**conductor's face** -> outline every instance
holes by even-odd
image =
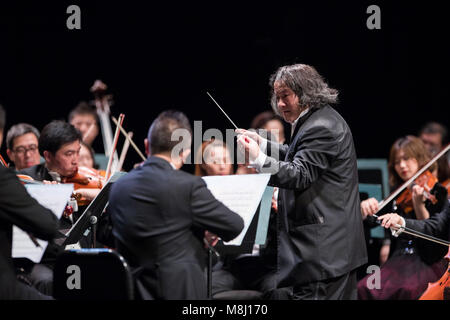
[[[277,107],[279,112],[286,122],[293,123],[299,116],[302,111],[303,111],[299,104],[299,99],[297,95],[288,87],[284,83],[280,82],[275,82],[274,87],[275,97],[276,95]]]

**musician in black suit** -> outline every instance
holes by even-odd
[[[57,231],[58,221],[55,215],[49,210],[45,208],[29,195],[12,170],[4,167],[0,165],[0,300],[10,299],[15,300],[23,299],[38,300],[52,298],[41,294],[32,287],[28,286],[21,282],[17,281],[13,263],[11,256],[12,240],[12,226],[15,225],[39,238],[45,240],[49,240],[53,238]],[[2,142],[5,115],[2,107],[0,105],[0,147]]]
[[[272,174],[270,184],[280,188],[278,204],[278,286],[287,288],[276,292],[273,297],[278,298],[305,299],[356,299],[356,269],[367,261],[362,221],[360,213],[356,154],[350,129],[345,121],[330,105],[337,102],[337,91],[328,87],[323,79],[313,67],[301,64],[280,67],[271,78],[273,109],[292,125],[291,137],[289,145],[282,145],[268,141],[254,132],[238,129],[238,145],[248,157],[247,163],[255,166],[259,172],[268,172]]]
[[[175,111],[166,111],[159,115],[150,127],[146,144],[148,159],[140,166],[121,178],[112,186],[109,198],[108,214],[110,214],[118,250],[135,270],[138,289],[140,298],[147,299],[207,299],[206,262],[206,252],[203,241],[206,230],[229,242],[243,230],[243,219],[215,199],[201,178],[179,170],[190,152],[192,131],[188,120],[183,113]],[[172,138],[179,133],[183,133],[181,142]]]

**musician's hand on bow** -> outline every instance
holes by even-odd
[[[374,214],[378,212],[379,204],[378,206],[378,201],[374,198],[369,198],[369,199],[362,201],[360,205],[361,213],[364,220],[368,215],[372,216]]]
[[[208,242],[210,246],[214,247],[216,245],[220,238],[216,235],[208,231],[205,231],[204,239]],[[207,248],[206,244],[205,247],[206,248]]]
[[[391,228],[395,230],[398,230],[402,223],[402,218],[397,214],[393,213],[389,213],[379,217],[378,218],[377,220],[381,220],[381,226],[386,228],[387,229]]]
[[[255,160],[258,156],[261,151],[259,146],[257,142],[251,138],[247,136],[243,135],[240,135],[237,140],[238,144],[238,148],[245,156],[245,164],[248,165],[253,164]]]

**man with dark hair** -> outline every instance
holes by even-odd
[[[435,122],[428,122],[423,126],[419,132],[419,136],[422,140],[432,156],[436,155],[447,143],[447,139],[448,135],[447,130],[442,124]]]
[[[55,235],[57,231],[57,218],[50,210],[43,207],[34,199],[30,197],[23,185],[18,180],[14,172],[10,169],[0,166],[0,300],[17,300],[22,299],[33,300],[50,299],[50,297],[41,294],[33,288],[17,280],[11,255],[12,241],[12,228],[14,224],[23,230],[32,234],[44,240],[51,240]],[[0,104],[0,147],[2,143],[3,133],[5,123],[5,111]]]
[[[424,143],[430,153],[432,157],[438,153],[447,145],[448,141],[448,132],[445,126],[439,123],[435,122],[428,122],[423,126],[419,132],[419,137]],[[450,186],[450,152],[446,152],[448,153],[437,160],[437,172],[433,172],[433,174],[437,175],[439,181],[442,185],[448,189]]]
[[[338,94],[337,90],[329,88],[321,76],[313,67],[301,64],[280,67],[271,77],[272,101],[273,109],[292,125],[289,145],[283,145],[268,141],[255,133],[247,130],[238,129],[238,145],[248,157],[247,163],[256,167],[257,171],[266,171],[272,174],[270,184],[280,188],[278,200],[278,285],[280,289],[272,293],[274,298],[311,299],[357,299],[356,269],[367,261],[363,227],[360,211],[356,155],[351,131],[346,122],[330,105],[336,103]]]
[[[206,266],[206,253],[203,240],[207,229],[226,241],[233,240],[244,227],[242,218],[217,201],[207,188],[205,182],[200,178],[179,170],[190,153],[192,131],[188,120],[183,113],[175,111],[167,111],[160,114],[151,125],[145,142],[148,159],[141,165],[116,182],[112,187],[109,198],[108,214],[110,214],[118,250],[126,259],[138,275],[136,281],[141,299],[207,299]]]
[[[15,169],[18,171],[36,165],[40,163],[40,157],[38,147],[39,132],[36,128],[29,124],[24,123],[20,123],[13,126],[8,130],[6,138],[7,150],[7,154],[9,158],[14,164]]]
[[[58,120],[54,120],[44,127],[39,138],[39,151],[44,158],[45,162],[23,170],[20,172],[29,176],[38,181],[51,181],[62,182],[65,178],[70,177],[77,173],[81,139],[81,134],[75,127],[66,122]],[[51,295],[53,278],[52,271],[52,267],[57,255],[62,249],[56,245],[50,244],[47,248],[41,263],[34,266],[30,278],[35,286],[43,293]],[[75,212],[69,217],[62,216],[60,220],[60,229],[65,230],[69,229],[82,213],[82,207],[77,211],[75,207]],[[78,189],[74,192],[82,195],[81,196],[88,200],[92,200],[98,193],[100,189]],[[83,239],[82,245],[87,246],[88,240]]]
[[[34,179],[40,181],[47,180],[61,182],[62,178],[72,176],[77,172],[78,166],[78,160],[81,138],[80,132],[73,126],[63,121],[55,120],[46,125],[42,131],[39,140],[39,152],[45,158],[45,163],[36,165],[30,168],[22,170],[23,173],[29,175]]]
[[[68,121],[71,124],[81,132],[82,141],[91,147],[93,143],[99,132],[99,125],[98,116],[95,109],[89,106],[86,102],[82,101],[69,113]]]

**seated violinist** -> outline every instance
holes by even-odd
[[[368,285],[369,275],[359,281],[358,286],[358,299],[417,299],[422,292],[426,289],[428,282],[434,282],[441,276],[445,269],[445,262],[442,258],[445,253],[435,248],[425,248],[419,244],[416,238],[409,237],[397,238],[391,236],[383,247],[381,253],[385,252],[388,257],[386,263],[380,256],[381,271],[380,288],[372,288]],[[394,201],[393,206],[388,205],[378,214],[379,202],[374,198],[370,198],[361,202],[361,212],[364,219],[374,214],[381,215],[385,213],[394,211],[405,218],[417,220],[424,220],[428,219],[441,210],[447,204],[447,191],[430,172],[434,170],[433,165],[419,177],[415,180],[415,184],[410,188],[405,189]],[[391,148],[388,165],[389,175],[389,181],[394,190],[410,179],[424,166],[429,162],[430,157],[423,143],[419,138],[412,136],[407,136],[397,139]]]
[[[11,127],[8,131],[6,136],[7,154],[9,158],[14,164],[15,169],[18,171],[39,164],[41,160],[40,157],[38,147],[39,132],[36,128],[29,124],[24,123],[20,123]]]
[[[71,177],[77,177],[79,164],[79,157],[81,138],[80,132],[73,126],[63,121],[52,121],[43,128],[39,140],[39,151],[44,158],[45,162],[23,170],[20,172],[38,181],[55,181],[58,183],[71,183]],[[58,246],[49,244],[40,265],[39,263],[35,265],[30,275],[30,279],[34,286],[43,293],[48,295],[52,295],[52,268],[57,254],[62,250]],[[65,230],[70,229],[73,223],[81,216],[84,208],[80,206],[77,211],[74,204],[74,212],[70,215],[63,215],[60,220],[60,230]],[[95,189],[81,188],[74,191],[75,195],[80,194],[83,199],[91,200],[100,192],[100,188]],[[89,239],[82,239],[79,244],[83,247],[88,247],[90,242]]]
[[[70,178],[77,174],[79,165],[79,154],[81,146],[81,136],[79,131],[73,126],[63,121],[55,120],[44,127],[39,139],[39,152],[45,160],[45,162],[23,170],[20,172],[38,181],[55,181],[59,183],[71,183]],[[82,188],[78,188],[75,192],[88,200],[92,200],[99,193],[100,189]]]

